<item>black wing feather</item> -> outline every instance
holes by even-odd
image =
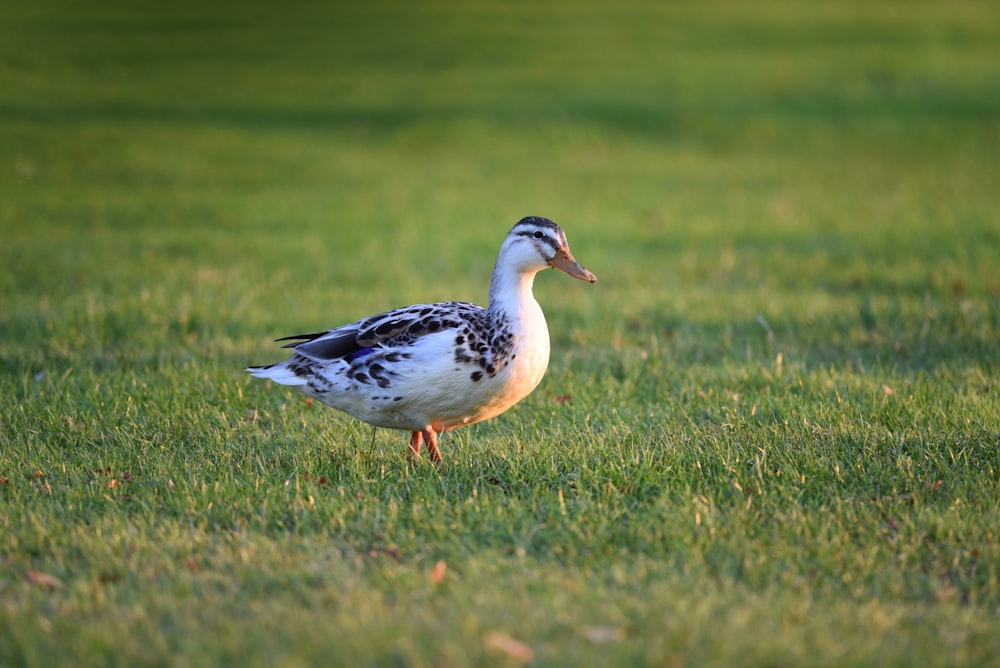
[[[330,333],[330,329],[326,331],[309,334],[302,334],[286,336],[281,338],[275,339],[275,342],[292,341],[292,343],[289,343],[282,346],[284,348],[293,348],[305,341],[311,341]]]
[[[315,360],[329,360],[346,358],[366,348],[372,348],[384,343],[392,343],[394,339],[410,341],[426,334],[457,327],[462,318],[476,318],[481,316],[483,309],[476,305],[463,302],[445,302],[447,303],[416,305],[387,312],[325,332],[287,336],[276,341],[291,341],[283,346]]]

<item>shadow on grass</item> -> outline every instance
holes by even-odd
[[[391,132],[426,123],[446,125],[469,121],[499,124],[574,122],[636,136],[675,139],[688,138],[695,127],[718,126],[719,131],[738,132],[751,118],[820,121],[829,126],[846,126],[874,119],[909,121],[916,119],[985,122],[994,120],[1000,100],[941,91],[929,96],[888,98],[880,93],[858,99],[847,99],[835,92],[823,95],[807,94],[776,99],[767,96],[740,100],[738,105],[726,100],[702,100],[679,102],[668,98],[618,101],[601,97],[571,99],[554,106],[506,103],[491,99],[471,100],[466,104],[446,106],[402,104],[346,108],[334,105],[257,107],[190,104],[179,106],[149,106],[131,103],[105,103],[50,106],[10,103],[0,104],[0,121],[70,127],[82,123],[137,124],[151,123],[184,126],[229,127],[257,130],[333,131],[351,127]]]

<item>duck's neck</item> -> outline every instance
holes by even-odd
[[[532,288],[536,271],[522,272],[503,265],[498,261],[491,280],[489,295],[488,316],[493,327],[511,337],[512,348],[510,355],[511,364],[507,372],[519,396],[523,396],[540,382],[548,363],[550,346],[547,324],[541,308],[533,295]]]
[[[536,272],[524,272],[515,270],[498,262],[494,268],[491,279],[489,293],[489,303],[488,307],[490,311],[507,313],[508,317],[519,317],[526,308],[532,310],[539,309],[532,292],[533,284]]]

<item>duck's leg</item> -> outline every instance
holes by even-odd
[[[423,438],[427,442],[430,459],[434,462],[439,463],[441,462],[441,455],[437,443],[437,434],[433,427],[428,427],[422,431]]]
[[[412,432],[409,446],[411,458],[416,461],[419,457],[422,440],[422,432],[418,430]]]

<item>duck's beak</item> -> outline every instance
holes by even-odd
[[[578,263],[570,252],[568,248],[564,246],[558,250],[555,256],[549,260],[549,264],[575,278],[593,283],[597,280],[595,275]]]

